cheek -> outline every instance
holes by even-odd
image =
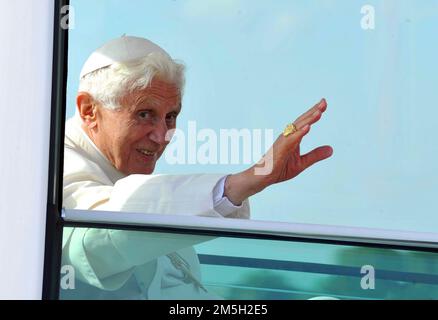
[[[126,147],[131,149],[134,150],[140,146],[144,146],[143,142],[147,140],[147,137],[150,130],[144,126],[138,126],[131,129],[125,140],[126,142]]]
[[[119,151],[121,157],[125,157],[129,156],[130,150],[135,142],[135,136],[130,131],[125,129],[119,128],[120,129],[117,133],[113,138],[114,143],[115,142],[116,146],[115,146]]]

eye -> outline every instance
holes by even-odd
[[[152,112],[149,110],[145,110],[138,112],[138,117],[141,119],[148,119],[152,116]]]
[[[171,122],[176,122],[177,117],[178,115],[178,113],[174,112],[176,113],[171,113],[166,116],[166,121]]]

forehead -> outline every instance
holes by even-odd
[[[179,107],[181,103],[181,94],[180,90],[176,85],[157,79],[153,79],[150,84],[150,85],[143,89],[139,89],[126,96],[124,100],[128,103],[128,105],[137,107],[142,105],[146,103],[152,106],[160,106],[175,107]]]

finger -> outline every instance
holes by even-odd
[[[294,122],[295,124],[304,122],[305,121],[308,119],[313,117],[316,113],[320,113],[321,114],[325,112],[327,108],[327,104],[326,104],[325,100],[321,100],[324,102],[320,102],[316,107],[311,108],[311,109],[301,116]]]
[[[304,127],[298,130],[292,134],[287,137],[282,136],[284,140],[287,145],[287,149],[290,150],[290,148],[300,144],[303,137],[309,133],[310,129],[310,125],[305,125]]]
[[[307,125],[311,125],[315,123],[321,119],[322,115],[323,114],[319,111],[317,111],[305,118],[300,121],[294,123],[297,129],[299,130],[305,126]]]
[[[320,111],[322,114],[327,108],[327,103],[325,99],[323,99],[314,106],[303,114],[298,118],[297,118],[295,122],[297,122],[301,121],[307,117],[310,116],[317,111]]]
[[[303,170],[304,170],[316,163],[332,156],[333,152],[333,148],[330,146],[323,146],[317,148],[306,154],[300,157],[303,164]]]

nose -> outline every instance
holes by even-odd
[[[149,139],[160,145],[164,145],[168,143],[167,139],[166,141],[166,136],[168,129],[165,121],[157,121],[153,129],[150,133],[149,135]]]

